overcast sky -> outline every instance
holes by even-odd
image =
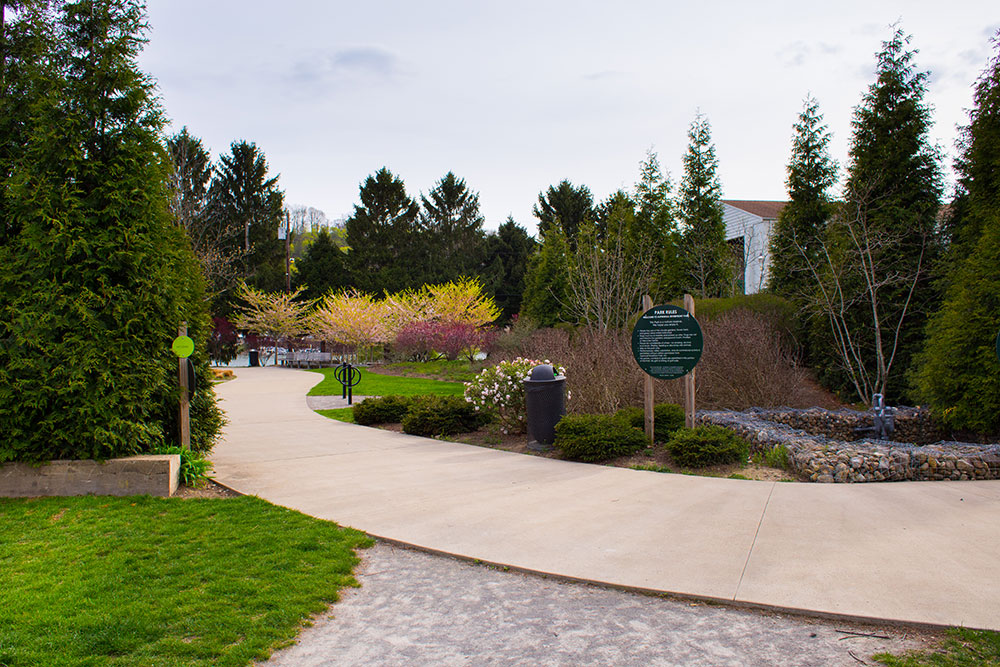
[[[487,228],[495,229],[509,214],[534,234],[532,208],[539,192],[563,179],[588,186],[599,201],[618,188],[632,188],[647,150],[653,149],[677,186],[690,123],[699,108],[711,122],[724,199],[783,199],[792,128],[807,93],[815,96],[833,134],[832,157],[846,165],[852,111],[873,79],[875,56],[897,19],[917,50],[916,66],[931,73],[927,100],[935,109],[933,137],[952,160],[957,125],[965,122],[973,84],[993,51],[990,39],[1000,26],[1000,5],[994,0],[840,0],[836,2],[732,1],[477,1],[409,0],[372,1],[148,0],[149,40],[139,64],[156,79],[174,132],[186,125],[218,157],[235,140],[254,141],[265,154],[290,204],[315,206],[334,219],[352,212],[362,180],[384,165],[404,179],[411,197],[428,191],[451,169],[479,194]]]

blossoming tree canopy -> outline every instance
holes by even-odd
[[[321,301],[311,320],[313,333],[318,337],[346,345],[357,346],[368,346],[390,342],[392,338],[392,323],[395,316],[386,300],[378,300],[369,294],[352,289],[327,294]]]
[[[279,340],[298,336],[308,331],[310,311],[314,301],[306,300],[297,300],[304,288],[297,289],[291,293],[281,292],[268,293],[243,283],[239,287],[237,293],[245,305],[239,306],[234,322],[236,326],[249,332]]]

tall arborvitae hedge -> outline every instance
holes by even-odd
[[[19,153],[2,174],[4,228],[11,231],[0,247],[0,461],[114,457],[145,452],[175,439],[177,414],[177,359],[169,349],[180,322],[186,320],[196,344],[195,358],[204,385],[192,409],[193,446],[209,448],[222,422],[210,390],[204,342],[209,327],[200,272],[182,229],[174,225],[167,208],[168,159],[161,142],[164,121],[149,79],[137,69],[136,58],[142,44],[143,14],[140,2],[127,0],[85,1],[59,4],[54,14],[18,15],[37,50],[7,61],[8,67],[23,74],[15,99],[5,99],[4,110],[19,114],[21,146],[4,146],[4,154]],[[41,69],[30,66],[31,57],[50,66]]]
[[[997,357],[996,341],[1000,331],[1000,36],[998,32],[996,54],[977,83],[969,125],[964,129],[960,146],[962,152],[955,165],[960,177],[950,225],[950,243],[941,280],[944,290],[943,303],[928,323],[926,344],[918,359],[912,378],[915,393],[949,427],[995,434],[1000,433],[1000,361]]]

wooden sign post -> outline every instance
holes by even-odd
[[[179,426],[181,446],[186,449],[190,449],[190,414],[188,376],[188,357],[192,354],[194,347],[192,339],[187,336],[187,328],[186,321],[182,321],[178,330],[178,336],[172,344],[172,349],[178,357],[179,380],[180,388],[179,411]]]
[[[646,374],[644,380],[644,393],[645,433],[649,442],[653,442],[655,433],[654,406],[654,392],[653,379],[652,375]],[[643,313],[652,308],[653,304],[651,297],[648,295],[643,295]]]
[[[694,428],[695,424],[695,417],[696,409],[695,405],[696,393],[696,382],[695,377],[696,369],[692,368],[689,373],[684,376],[685,398],[685,426],[689,429]],[[685,294],[684,299],[684,308],[694,317],[695,315],[695,305],[693,297],[689,294]]]

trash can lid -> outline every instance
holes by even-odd
[[[564,376],[556,376],[555,371],[553,366],[548,364],[542,364],[533,368],[530,373],[529,378],[524,382],[549,382],[564,379]]]

